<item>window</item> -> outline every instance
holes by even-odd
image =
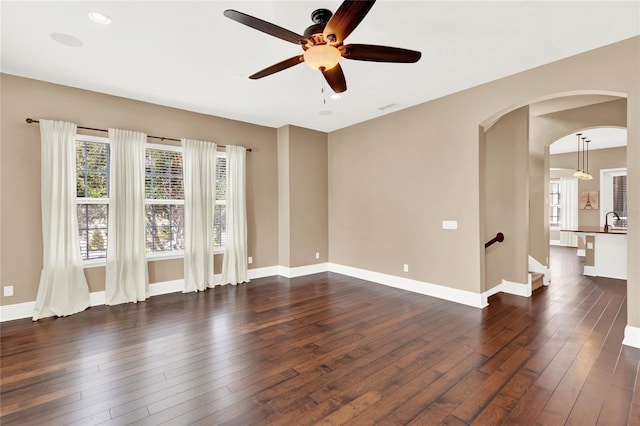
[[[145,157],[146,250],[148,254],[176,253],[180,254],[184,249],[184,194],[182,156],[181,147],[148,144]],[[110,170],[109,157],[109,143],[107,138],[77,135],[76,140],[76,168],[77,208],[80,252],[83,260],[105,259],[107,250],[109,189]],[[226,156],[224,152],[218,152],[216,160],[216,188],[214,212],[214,248],[219,249],[224,248],[226,241]]]
[[[549,200],[549,223],[551,227],[560,227],[560,183],[559,179],[550,179]]]
[[[216,161],[216,195],[214,213],[214,248],[223,248],[226,243],[226,154],[218,151]]]
[[[147,253],[155,253],[184,251],[184,195],[182,157],[181,149],[177,147],[171,147],[155,145],[146,149],[145,170],[146,225],[146,241]]]
[[[627,175],[620,175],[618,176],[613,176],[612,188],[613,204],[613,210],[619,215],[620,219],[614,220],[614,226],[625,227],[627,226],[627,190],[626,192],[627,184]]]
[[[627,172],[625,167],[618,169],[605,169],[601,170],[601,177],[600,181],[601,189],[601,207],[600,211],[601,221],[601,227],[605,222],[605,214],[612,211],[617,213],[621,219],[617,220],[613,215],[609,215],[609,224],[618,227],[627,227]]]
[[[76,185],[77,207],[80,252],[83,260],[97,259],[106,257],[108,222],[109,182],[109,143],[104,139],[78,135],[76,142]]]

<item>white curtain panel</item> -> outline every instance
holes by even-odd
[[[110,185],[108,219],[108,238],[105,293],[106,305],[113,305],[130,302],[142,301],[149,297],[146,255],[145,222],[145,153],[146,137],[144,133],[109,128],[110,152]]]
[[[249,281],[247,273],[247,231],[245,186],[246,164],[246,148],[238,146],[226,146],[227,183],[226,230],[227,234],[222,267],[222,284],[236,284]]]
[[[214,287],[214,249],[213,230],[215,195],[216,159],[216,144],[211,142],[182,139],[183,153],[184,197],[184,228],[185,236],[184,263],[184,276],[185,283],[183,292],[203,291],[208,287]]]
[[[564,229],[577,229],[578,225],[578,179],[574,177],[560,177],[560,226]],[[577,247],[578,241],[576,234],[572,232],[560,232],[560,243],[566,246]]]
[[[32,320],[53,316],[67,316],[84,310],[90,306],[89,289],[84,275],[79,245],[76,196],[76,168],[75,145],[76,125],[71,123],[47,120],[40,120],[41,142],[41,200],[43,255],[43,266]]]

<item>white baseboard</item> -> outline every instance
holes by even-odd
[[[35,301],[0,306],[0,322],[29,318],[33,316],[35,305]],[[150,297],[154,296],[182,291],[184,287],[184,279],[175,280],[148,284]],[[253,279],[270,276],[278,275],[279,267],[275,266],[273,267],[257,268],[248,270],[249,279]],[[105,304],[106,299],[104,291],[98,291],[89,293],[90,301],[90,306],[97,306]],[[214,275],[214,283],[221,283],[221,275]]]
[[[598,276],[596,268],[593,266],[584,266],[584,269],[583,274],[589,276]]]
[[[630,347],[640,348],[640,328],[627,325],[625,328],[625,333],[623,343],[623,345],[632,346]]]
[[[560,240],[550,240],[549,243],[552,246],[563,246],[565,245],[561,243]]]
[[[249,269],[248,274],[249,279],[254,279],[279,275],[284,277],[291,278],[329,271],[425,295],[479,308],[483,308],[488,305],[487,298],[491,290],[481,294],[401,277],[347,266],[331,263],[321,263],[292,268],[277,266]],[[0,322],[32,317],[35,304],[35,301],[16,304],[0,306]],[[151,297],[163,294],[183,291],[184,286],[184,279],[149,284],[149,292]],[[105,291],[90,293],[91,306],[105,305]],[[524,291],[519,288],[504,282],[496,288],[500,288],[494,292],[501,291],[514,294],[520,294]],[[220,282],[220,276],[216,274],[216,282]]]
[[[176,292],[181,292],[184,288],[184,279],[178,279],[180,280],[175,280],[156,283],[149,284],[149,293],[150,297],[158,295],[171,293]]]
[[[248,271],[248,275],[249,279],[254,279],[271,276],[275,276],[279,275],[279,266],[269,266],[271,267],[266,267],[250,269]]]
[[[532,293],[532,287],[531,276],[529,273],[528,278],[528,282],[527,284],[508,281],[503,279],[501,283],[490,289],[481,294],[484,299],[486,307],[488,304],[488,297],[489,297],[500,292],[511,294],[523,297],[531,297]]]
[[[366,270],[333,263],[328,263],[329,271],[397,288],[450,301],[475,307],[482,308],[487,306],[485,297],[484,301],[481,294],[452,288],[444,286],[410,279]]]
[[[328,271],[328,263],[321,263],[315,264],[291,268],[282,266],[278,266],[278,275],[288,278],[293,278]]]
[[[9,321],[19,319],[32,317],[34,312],[35,305],[35,301],[30,301],[32,302],[27,302],[0,306],[0,322]]]
[[[500,285],[502,292],[519,296],[526,297],[530,297],[532,294],[532,287],[531,278],[529,274],[529,282],[525,284],[516,282],[508,281],[503,279]]]

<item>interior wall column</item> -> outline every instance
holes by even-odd
[[[279,247],[279,266],[293,268],[328,262],[328,160],[327,133],[287,125],[277,129],[278,151],[278,201]]]

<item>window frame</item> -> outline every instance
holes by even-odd
[[[560,191],[560,178],[553,178],[549,180],[549,199],[548,203],[549,213],[548,211],[549,226],[550,230],[561,230],[560,215],[560,198],[562,195]],[[551,223],[552,213],[552,208],[558,206],[558,214],[556,223]],[[553,194],[558,193],[558,204],[553,204],[552,199],[553,201]],[[557,192],[552,192],[551,189],[552,184],[557,184]]]
[[[171,250],[169,251],[146,252],[146,256],[147,260],[178,259],[184,257],[184,250]],[[145,150],[145,158],[146,156],[146,150],[149,149],[160,150],[180,153],[183,158],[183,150],[181,146],[157,144],[155,143],[146,143]],[[180,200],[176,199],[171,200],[165,199],[150,199],[145,197],[145,211],[147,206],[152,205],[182,205],[184,210],[184,199]],[[183,172],[183,183],[184,181],[184,170]],[[158,203],[157,201],[162,201],[162,203]],[[145,235],[146,233],[146,226],[145,224]],[[146,170],[145,172],[145,180],[146,178]],[[146,193],[146,186],[145,191]]]
[[[108,196],[103,198],[81,197],[76,197],[76,212],[79,205],[109,205],[109,200],[110,170],[109,157],[107,156],[106,162],[107,160],[108,167],[106,172],[107,176],[107,192]],[[110,151],[110,143],[108,138],[96,136],[80,134],[75,133],[75,142],[86,142],[101,143],[108,146]],[[93,258],[88,258],[86,259],[82,257],[82,252],[80,251],[81,258],[83,265],[87,267],[98,266],[106,264],[106,250],[105,253],[105,257]],[[80,250],[80,225],[77,216],[75,221],[78,222],[78,249]],[[108,210],[107,212],[107,235],[108,233]],[[76,163],[76,178],[77,176],[78,166]]]

